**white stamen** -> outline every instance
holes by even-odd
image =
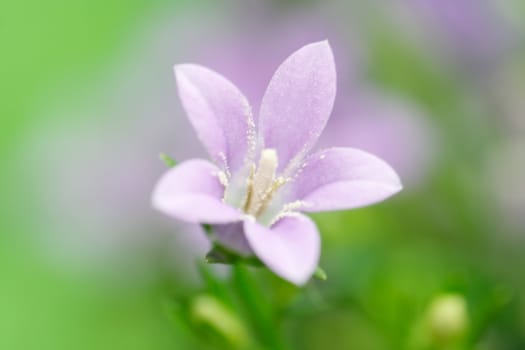
[[[303,208],[308,205],[308,203],[304,201],[299,200],[285,204],[281,210],[272,220],[270,224],[270,226],[274,225],[275,223],[285,217],[295,216],[299,214],[296,210]]]
[[[272,226],[282,219],[288,217],[297,217],[301,214],[300,213],[292,211],[288,212],[283,212],[277,215],[272,221],[269,226],[270,227]]]
[[[301,200],[296,200],[298,201],[291,202],[284,205],[282,211],[291,211],[296,210],[303,207],[307,206],[307,204],[306,202]]]
[[[301,164],[295,172],[292,177],[288,178],[287,182],[291,182],[296,180],[304,170],[307,166],[308,164],[309,163],[305,161],[305,162]]]
[[[214,175],[218,177],[219,181],[225,188],[228,187],[229,183],[229,180],[227,176],[223,171],[220,171],[215,174]]]
[[[223,163],[224,173],[227,177],[227,178],[231,178],[231,176],[230,169],[229,169],[226,155],[222,152],[219,152],[218,155],[222,163]]]

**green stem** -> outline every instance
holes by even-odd
[[[282,339],[280,330],[275,317],[275,311],[272,305],[262,291],[260,286],[250,274],[250,271],[243,264],[234,264],[232,278],[235,289],[239,296],[249,320],[261,339],[264,345],[270,349],[283,350],[286,348]]]

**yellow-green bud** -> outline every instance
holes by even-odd
[[[218,299],[210,295],[203,294],[194,298],[191,308],[192,319],[198,323],[206,324],[227,340],[232,346],[232,348],[242,348],[247,346],[250,342],[250,338],[247,330],[234,312]]]
[[[434,299],[429,307],[427,317],[427,324],[429,327],[434,341],[438,343],[448,343],[460,337],[464,334],[468,327],[469,322],[466,302],[463,296],[456,294],[444,294]]]

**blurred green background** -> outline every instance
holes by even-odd
[[[214,349],[218,348],[361,349],[525,349],[525,257],[525,97],[525,3],[521,1],[460,0],[332,1],[66,1],[4,1],[0,6],[0,255],[0,349]],[[185,226],[154,213],[149,204],[150,191],[164,167],[156,156],[164,151],[181,160],[203,154],[178,103],[171,65],[187,61],[203,63],[222,72],[245,91],[255,105],[278,62],[305,43],[326,38],[332,42],[338,67],[337,125],[348,123],[348,144],[370,150],[392,163],[405,181],[405,192],[377,206],[351,211],[314,215],[323,236],[322,264],[328,275],[328,281],[313,281],[301,292],[263,271],[252,272],[264,292],[244,290],[246,270],[195,268],[209,246],[198,228]],[[228,302],[231,292],[248,304],[247,311],[238,311],[239,300]],[[249,309],[252,297],[261,309]]]

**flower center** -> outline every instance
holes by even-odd
[[[276,151],[273,149],[263,149],[261,154],[257,168],[252,165],[247,181],[247,190],[243,206],[244,211],[248,214],[257,217],[263,213],[267,207],[276,191],[287,181],[282,177],[276,177],[276,173],[278,166],[278,159]]]

